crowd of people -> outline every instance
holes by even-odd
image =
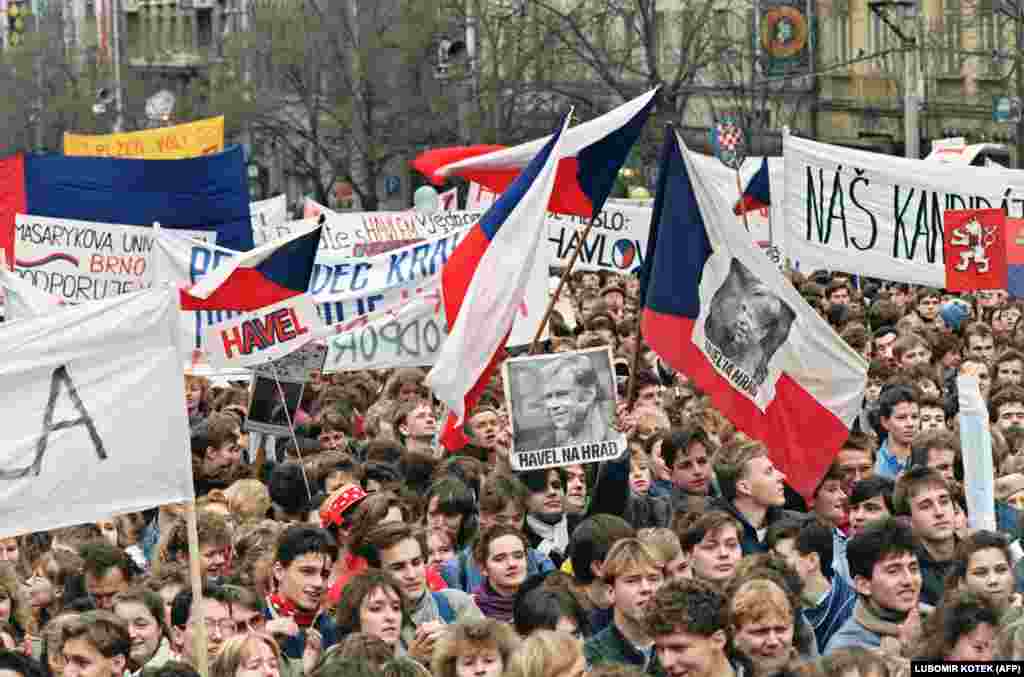
[[[546,352],[610,347],[619,401],[610,425],[626,436],[629,451],[617,461],[517,472],[510,466],[511,410],[533,406],[559,420],[569,391],[595,387],[585,370],[550,378],[535,402],[507,402],[499,373],[468,417],[469,446],[450,454],[438,442],[440,408],[418,368],[309,375],[297,414],[295,436],[251,444],[244,424],[250,393],[245,385],[186,374],[202,599],[194,604],[186,506],[177,505],[0,541],[0,668],[28,677],[194,677],[204,649],[212,677],[416,677],[549,677],[663,675],[670,677],[876,676],[908,674],[910,660],[1024,660],[1019,506],[1024,495],[1024,307],[1001,290],[959,295],[819,271],[810,276],[790,271],[787,278],[851,346],[871,362],[862,413],[812,497],[792,492],[764,445],[741,434],[685,376],[662,363],[637,335],[638,280],[609,273],[576,272],[554,308]],[[963,481],[965,454],[959,437],[957,374],[977,376],[990,413],[998,531],[968,529]]]

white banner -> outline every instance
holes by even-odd
[[[156,289],[61,309],[41,317],[23,320],[0,328],[0,380],[4,385],[4,423],[0,435],[0,538],[101,520],[118,514],[138,511],[194,498],[182,368],[177,344],[178,299],[176,290]]]
[[[824,269],[938,287],[944,286],[943,223],[945,209],[1006,208],[1010,217],[1024,217],[1024,172],[994,168],[964,167],[884,155],[789,137],[784,142],[786,182],[784,251],[800,264],[801,270]]]
[[[250,212],[255,241],[257,230],[272,227],[288,221],[287,197],[284,193],[274,197],[250,203]]]
[[[335,334],[327,338],[328,352],[324,367],[324,373],[366,369],[379,369],[424,366],[432,366],[443,342],[447,337],[447,319],[439,286],[436,281],[418,290],[417,294],[389,310],[368,315],[334,326]]]
[[[16,218],[15,252],[16,272],[36,287],[72,304],[107,298],[151,287],[157,279],[154,271],[153,228],[112,224],[19,214]],[[214,242],[217,233],[185,230],[174,230],[178,234],[207,242]]]
[[[459,230],[447,235],[425,240],[374,256],[358,258],[344,256],[321,246],[311,277],[309,292],[325,325],[346,324],[356,318],[394,309],[425,290],[439,289],[442,268],[454,250],[464,231]],[[193,284],[233,254],[230,250],[215,246],[194,243],[165,231],[158,262],[163,278],[176,284]],[[509,340],[509,345],[521,345],[531,341],[546,308],[548,293],[548,262],[542,250],[530,280],[526,299]],[[229,311],[183,312],[183,324],[188,350],[208,351],[203,338],[208,331],[242,314]]]

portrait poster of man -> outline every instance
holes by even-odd
[[[281,437],[290,437],[291,433],[288,426],[289,420],[293,422],[301,401],[304,383],[290,380],[280,380],[280,391],[276,380],[267,376],[257,375],[253,380],[248,417],[244,428],[250,432],[260,432]],[[282,400],[281,390],[285,396]]]
[[[625,436],[614,428],[617,394],[611,348],[606,347],[547,355],[537,355],[507,360],[502,367],[506,398],[510,405],[513,438],[510,459],[513,470],[525,470],[613,460],[624,454],[626,446]]]
[[[760,391],[769,379],[771,360],[788,338],[796,315],[793,309],[736,258],[731,258],[728,271],[711,298],[703,326],[703,340],[695,333],[694,339],[718,371],[728,378],[733,386],[756,401],[760,399]]]

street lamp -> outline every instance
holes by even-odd
[[[905,157],[920,160],[920,136],[918,116],[919,110],[919,103],[917,95],[919,86],[919,73],[916,60],[917,39],[916,34],[916,26],[911,34],[905,33],[898,24],[889,17],[890,10],[901,20],[916,20],[918,5],[915,0],[874,0],[867,2],[871,12],[878,16],[900,39],[904,50],[904,113]]]

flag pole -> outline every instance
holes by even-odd
[[[200,552],[198,538],[196,507],[194,498],[186,504],[186,527],[188,539],[190,581],[192,589],[192,601],[191,618],[195,624],[194,645],[194,652],[196,659],[196,666],[201,676],[209,677],[208,642],[202,591],[202,578],[200,566]]]
[[[636,344],[631,362],[630,372],[627,390],[627,406],[632,406],[636,385],[636,379],[640,358],[642,342],[642,331],[641,327],[642,309],[638,309],[635,328]]]
[[[544,315],[531,343],[529,354],[536,355],[540,347],[540,339],[558,300],[564,286],[568,278],[571,274],[578,256],[598,217],[592,217],[583,231],[562,275],[558,285],[552,297],[549,302]]]
[[[742,202],[744,193],[742,183],[739,167],[737,165],[735,172],[737,188],[738,188],[739,199],[742,207]],[[747,210],[745,208],[741,208],[742,215],[745,228],[749,234],[750,231],[747,214]],[[771,235],[769,235],[769,239],[771,240]]]
[[[310,484],[299,445],[294,425],[290,414],[288,410],[288,405],[286,397],[279,379],[276,362],[270,362],[273,371],[275,381],[279,395],[284,406],[284,411],[293,442],[300,462],[299,464],[307,493],[308,499],[312,502],[313,497]]]

